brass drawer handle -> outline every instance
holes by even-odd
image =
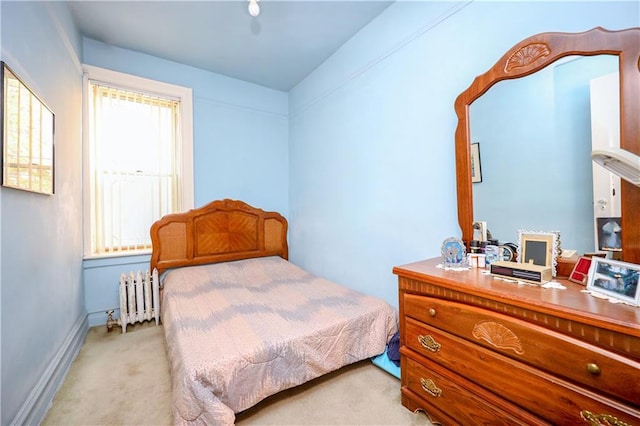
[[[590,425],[595,426],[599,426],[605,424],[617,426],[632,426],[627,423],[610,414],[600,414],[596,415],[586,410],[582,410],[580,413],[581,417]]]
[[[601,369],[600,368],[597,364],[593,363],[588,363],[587,366],[587,371],[592,374],[594,375],[598,375],[601,373]]]
[[[433,381],[434,380],[421,378],[420,380],[421,382],[422,389],[426,392],[435,397],[437,397],[441,396],[442,390],[437,387]]]
[[[428,311],[428,312],[431,317],[435,317],[436,313],[436,310],[434,308],[430,308]]]
[[[422,336],[424,335],[418,335],[418,340],[421,345],[421,346],[430,351],[434,352],[438,352],[441,347],[441,344],[437,343],[434,338],[430,335]]]

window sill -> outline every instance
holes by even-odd
[[[92,255],[84,255],[83,260],[101,259],[108,258],[127,257],[149,255],[153,252],[150,248],[145,250],[135,250],[125,252],[109,253],[100,254]]]
[[[100,267],[112,265],[122,265],[133,264],[148,263],[150,260],[151,250],[142,250],[140,251],[134,251],[127,253],[123,253],[100,255],[91,255],[83,257],[83,264],[85,269],[87,268]]]

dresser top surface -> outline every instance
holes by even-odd
[[[507,282],[493,277],[484,268],[474,268],[464,271],[445,270],[436,266],[441,263],[441,258],[433,258],[395,267],[393,273],[399,276],[420,281],[427,281],[442,287],[511,305],[529,308],[533,307],[541,312],[573,320],[579,319],[580,321],[622,332],[640,337],[640,307],[619,303],[612,303],[604,299],[599,299],[583,291],[586,287],[567,280],[555,280],[567,288],[566,289],[544,288],[537,285],[525,285]]]

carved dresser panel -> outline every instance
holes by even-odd
[[[441,259],[433,259],[393,268],[399,279],[399,306],[400,314],[402,403],[410,410],[424,410],[434,422],[445,424],[527,424],[640,425],[640,308],[601,300],[581,292],[584,286],[561,280],[566,289],[546,289],[536,286],[508,283],[483,274],[484,269],[472,269],[468,271],[446,271],[436,267]]]

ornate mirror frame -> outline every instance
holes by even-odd
[[[553,62],[563,57],[573,55],[591,56],[603,54],[615,55],[619,58],[620,74],[620,147],[636,154],[640,155],[640,27],[617,31],[611,31],[597,27],[582,33],[563,33],[551,32],[538,34],[523,40],[509,50],[486,72],[476,77],[470,86],[458,96],[455,102],[455,109],[458,119],[455,138],[458,217],[463,239],[467,245],[473,238],[473,203],[470,148],[471,148],[469,113],[470,105],[496,83],[503,80],[521,78],[536,72]],[[623,261],[640,263],[640,215],[637,211],[640,205],[640,188],[622,179],[621,194]]]

